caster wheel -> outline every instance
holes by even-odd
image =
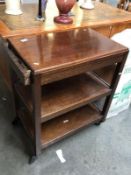
[[[98,126],[105,121],[105,118],[102,119],[94,124],[97,126]]]
[[[31,164],[35,162],[37,158],[36,156],[31,156],[29,159],[29,164]]]
[[[18,117],[16,117],[12,122],[13,127],[14,126],[18,126],[20,123],[20,121]]]
[[[100,122],[96,122],[95,125],[98,126],[101,124],[101,120]]]

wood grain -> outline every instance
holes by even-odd
[[[97,99],[106,95],[109,95],[111,91],[112,90],[103,85],[98,81],[95,80],[88,75],[86,74],[82,74],[84,75],[81,75],[63,80],[43,87],[42,106],[42,112],[41,110],[42,116],[42,122],[45,121],[46,121],[57,116],[65,113],[69,111],[77,108],[87,104]]]
[[[60,72],[64,71],[64,70],[78,65],[87,63],[90,64],[93,62],[94,65],[96,60],[96,64],[101,64],[104,59],[114,54],[123,53],[128,49],[123,46],[119,44],[117,44],[113,41],[90,29],[77,29],[73,30],[63,32],[53,33],[52,33],[37,35],[31,36],[33,35],[22,37],[13,37],[8,39],[10,45],[16,50],[16,54],[20,57],[18,58],[23,61],[34,73],[35,74],[43,74],[43,76]],[[21,40],[26,37],[27,41],[28,42],[21,42]]]
[[[67,136],[72,134],[78,130],[84,127],[85,126],[89,125],[96,122],[100,120],[102,116],[100,115],[98,111],[93,110],[90,106],[86,106],[86,107],[81,108],[68,113],[55,119],[53,119],[43,124],[42,125],[41,136],[41,140],[42,148],[44,148],[53,143],[54,143],[59,140]]]
[[[119,24],[113,25],[111,32],[110,37],[117,33],[118,33],[124,30],[125,29],[131,28],[131,23],[122,23],[124,24]]]
[[[55,117],[82,106],[87,104],[90,102],[106,95],[109,95],[111,91],[110,89],[99,82],[92,78],[87,74],[82,74],[84,75],[81,75],[64,80],[51,84],[49,84],[45,86],[44,85],[42,89],[41,106],[41,122],[44,122]],[[32,101],[30,89],[29,87],[25,87],[19,84],[18,84],[14,87],[16,87],[16,91],[27,107],[30,112],[32,111]]]

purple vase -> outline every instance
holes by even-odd
[[[74,5],[76,1],[77,0],[65,0],[67,1],[63,0],[56,0],[56,4],[59,11],[59,16],[55,17],[54,20],[56,23],[71,24],[73,22],[72,18],[70,18],[68,14]]]

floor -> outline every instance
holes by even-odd
[[[11,97],[0,76],[0,175],[29,175],[27,174],[36,175],[107,175],[130,175],[131,169],[131,109],[126,111],[122,113],[117,117],[108,119],[103,123],[99,126],[93,126],[89,128],[83,130],[75,135],[68,138],[46,149],[35,163],[31,165],[28,164],[28,156],[26,152],[27,149],[21,139],[22,133],[18,128],[14,128],[11,123],[14,113],[12,109]],[[63,155],[66,160],[66,162],[62,164],[58,158],[56,154],[56,150],[60,149],[63,151]]]

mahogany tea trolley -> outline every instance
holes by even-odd
[[[13,91],[15,99],[15,105],[17,117],[19,118],[27,134],[28,138],[33,146],[33,150],[30,162],[33,162],[41,152],[41,150],[65,137],[74,133],[84,127],[94,124],[99,124],[105,120],[111,101],[122,71],[128,53],[128,49],[93,30],[85,28],[86,29],[77,29],[61,32],[52,32],[41,34],[10,37],[8,40],[8,51],[10,56],[9,60],[11,68],[11,72]],[[100,100],[105,96],[105,100],[102,108],[98,108],[95,102]]]

